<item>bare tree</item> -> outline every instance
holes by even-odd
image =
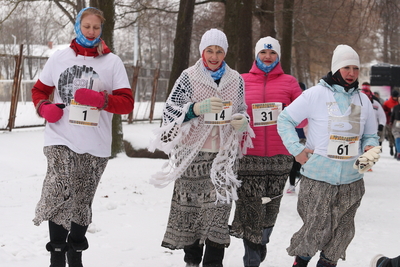
[[[275,20],[275,0],[256,0],[255,3],[254,12],[254,16],[258,19],[260,27],[258,37],[257,35],[257,40],[259,39],[267,36],[276,37]]]
[[[176,80],[180,75],[182,71],[188,67],[189,62],[190,48],[193,19],[194,8],[195,4],[195,0],[180,0],[180,4],[179,9],[178,18],[176,26],[176,33],[174,43],[174,58],[170,76],[169,81],[168,92],[168,96]]]
[[[292,56],[292,50],[293,28],[293,18],[294,0],[284,0],[283,5],[283,13],[282,18],[283,22],[282,25],[282,31],[281,54],[283,55],[280,61],[283,69],[286,74],[291,74],[292,62],[291,60]]]
[[[253,0],[226,0],[225,10],[224,31],[227,36],[229,47],[225,60],[229,66],[235,69],[240,73],[248,72],[252,64],[253,59],[252,52],[253,47],[252,44],[252,31],[248,29],[252,29],[252,18]]]

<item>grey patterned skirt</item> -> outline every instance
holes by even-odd
[[[282,197],[283,191],[291,169],[293,164],[293,156],[283,155],[277,155],[272,157],[246,156],[240,159],[238,175],[242,183],[238,191],[238,199],[236,202],[236,208],[234,218],[231,229],[231,235],[239,238],[243,238],[255,244],[261,244],[263,229],[274,226],[277,218]],[[266,204],[262,204],[261,197],[278,197]]]
[[[37,225],[46,220],[50,220],[57,224],[62,225],[65,229],[70,230],[71,221],[83,226],[90,225],[92,218],[92,203],[97,187],[109,159],[98,157],[88,154],[77,154],[65,146],[59,145],[49,146],[44,147],[44,153],[47,158],[47,164],[48,164],[46,176],[43,183],[41,197],[36,207],[35,216],[33,220],[34,224]]]
[[[357,181],[350,184],[338,185],[333,185],[323,182],[310,179],[304,176],[301,177],[297,208],[300,216],[303,221],[303,225],[298,232],[293,235],[290,246],[287,249],[289,255],[293,256],[297,255],[302,256],[314,256],[317,251],[323,251],[326,257],[332,261],[336,261],[340,258],[345,261],[345,252],[355,234],[354,218],[365,191],[363,179]]]
[[[210,177],[210,172],[213,160],[217,153],[200,152],[181,177],[175,181],[169,217],[166,232],[161,246],[171,249],[182,249],[188,245],[192,245],[196,240],[200,240],[200,244],[204,244],[207,239],[212,242],[227,247],[230,243],[230,239],[228,223],[231,208],[231,204],[216,203],[216,191]]]

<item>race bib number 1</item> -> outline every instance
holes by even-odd
[[[232,102],[230,101],[223,101],[223,108],[221,112],[217,113],[208,113],[204,114],[204,124],[209,125],[222,125],[229,124],[231,120],[232,114]]]
[[[277,125],[277,119],[282,110],[282,103],[274,102],[270,103],[258,103],[252,104],[253,123],[253,127]]]
[[[69,123],[72,124],[87,126],[97,126],[99,122],[100,115],[100,111],[95,107],[88,106],[84,105],[81,105],[73,100],[72,98],[70,105],[69,118]]]

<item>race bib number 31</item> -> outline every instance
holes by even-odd
[[[95,107],[88,106],[84,105],[81,105],[73,100],[72,98],[70,106],[69,119],[69,123],[72,124],[87,126],[97,126],[99,122],[100,115],[100,111]]]
[[[282,103],[274,102],[270,103],[258,103],[252,104],[253,124],[253,126],[257,127],[262,126],[267,126],[276,125],[277,123],[277,119],[282,110]]]
[[[221,112],[217,113],[208,113],[204,114],[204,124],[209,125],[222,125],[229,124],[231,120],[232,114],[232,102],[230,101],[223,101],[223,108]]]

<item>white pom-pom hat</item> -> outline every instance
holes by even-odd
[[[227,54],[228,48],[228,42],[225,34],[221,31],[217,29],[213,28],[205,32],[202,37],[201,40],[199,47],[200,54],[201,56],[205,48],[211,45],[215,45],[219,46],[224,49],[225,54]]]
[[[333,75],[334,74],[341,68],[347,66],[354,65],[360,67],[360,63],[359,56],[355,50],[351,47],[350,46],[341,44],[336,47],[333,53],[331,65],[331,70]]]
[[[270,49],[275,51],[278,55],[279,59],[281,58],[281,49],[279,41],[272,37],[269,36],[261,38],[256,44],[255,49],[255,58],[257,58],[258,53],[262,50],[266,49]]]

